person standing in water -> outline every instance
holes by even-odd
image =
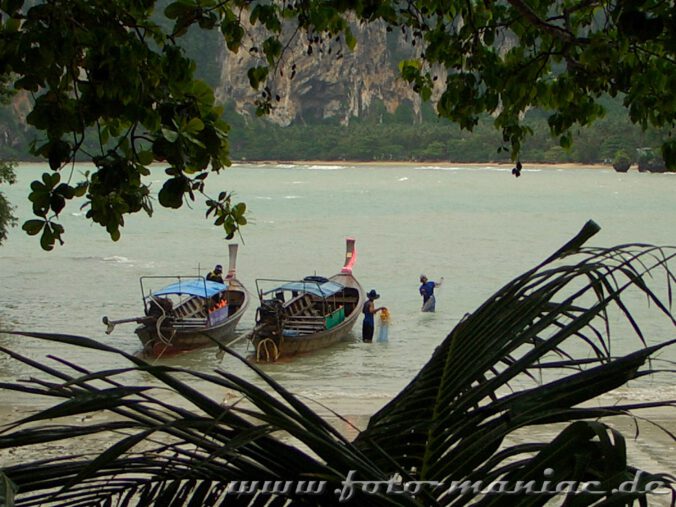
[[[435,305],[436,303],[434,293],[434,289],[441,286],[444,279],[442,276],[439,282],[428,280],[427,276],[423,274],[420,277],[421,287],[420,285],[419,291],[423,298],[423,302],[421,310],[423,312],[435,312]]]
[[[364,317],[362,329],[362,336],[363,342],[369,343],[372,342],[375,324],[374,323],[374,315],[387,308],[383,307],[375,308],[374,301],[381,296],[373,289],[367,293],[368,300],[364,304],[362,310]]]

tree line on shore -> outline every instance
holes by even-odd
[[[490,117],[484,117],[472,132],[463,131],[456,125],[435,116],[431,106],[426,107],[421,123],[414,122],[412,110],[405,105],[392,115],[378,108],[365,117],[353,120],[349,126],[328,123],[296,124],[286,127],[280,127],[258,119],[247,122],[229,116],[228,121],[234,126],[229,135],[232,160],[272,160],[443,161],[463,163],[486,162],[510,162],[510,155],[500,133],[495,130]],[[544,113],[533,111],[527,121],[533,133],[523,144],[521,160],[533,163],[579,163],[583,164],[612,163],[621,156],[633,164],[638,162],[644,150],[648,154],[657,154],[664,134],[656,129],[644,131],[629,122],[621,112],[612,106],[607,117],[577,132],[574,143],[570,146],[561,146],[558,139],[551,137]]]
[[[236,112],[233,105],[227,105],[224,117],[231,126],[229,134],[230,158],[235,161],[296,160],[407,161],[443,161],[463,163],[488,162],[510,162],[509,150],[498,131],[493,127],[491,116],[484,116],[472,132],[462,130],[455,124],[437,116],[431,104],[425,102],[421,115],[415,115],[410,104],[402,103],[395,113],[388,113],[382,103],[375,103],[364,117],[352,119],[349,125],[342,125],[335,121],[298,121],[289,126],[278,126],[254,114],[242,115]],[[550,135],[545,113],[534,109],[525,118],[533,133],[523,144],[521,160],[532,163],[620,163],[625,166],[640,162],[641,158],[657,153],[667,133],[654,129],[643,130],[629,121],[620,103],[609,98],[604,105],[607,111],[606,117],[577,131],[572,146],[561,146],[559,140]],[[0,111],[0,122],[8,132],[12,132],[12,142],[0,143],[0,159],[26,161],[37,160],[30,153],[30,145],[36,137],[36,131],[21,125],[9,106]]]

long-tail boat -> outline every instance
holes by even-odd
[[[229,269],[222,283],[208,280],[201,276],[145,276],[140,278],[144,316],[113,321],[103,316],[103,322],[107,327],[106,333],[110,334],[118,323],[135,322],[140,325],[134,330],[143,345],[145,353],[156,356],[219,344],[228,345],[236,336],[236,327],[247,307],[250,299],[248,291],[236,277],[237,244],[229,245]],[[166,284],[169,278],[173,282],[157,290],[148,289],[156,281],[161,280]]]
[[[256,361],[275,361],[281,357],[307,352],[326,347],[344,339],[350,332],[361,313],[365,298],[364,291],[352,272],[356,259],[355,239],[347,238],[345,265],[337,274],[327,278],[314,275],[295,281],[261,279],[255,280],[260,301],[260,305],[256,313],[256,325],[248,336],[254,347]],[[274,288],[263,290],[264,285],[274,284]]]

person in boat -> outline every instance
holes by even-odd
[[[207,280],[222,283],[224,283],[223,274],[222,276],[223,270],[221,264],[217,264],[214,269],[214,270],[208,273],[206,277]]]
[[[362,329],[362,338],[364,342],[368,343],[372,342],[374,331],[374,315],[386,309],[385,307],[375,308],[374,301],[381,296],[373,289],[368,292],[367,296],[368,300],[364,303],[362,311],[364,315],[364,319]]]
[[[428,279],[426,275],[422,274],[420,277],[421,287],[420,285],[419,291],[423,298],[423,302],[421,310],[423,312],[435,312],[435,305],[436,303],[434,293],[434,289],[441,286],[444,279],[442,276],[439,282],[435,282]]]

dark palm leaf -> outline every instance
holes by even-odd
[[[541,265],[512,281],[496,293],[475,312],[459,323],[414,380],[398,396],[371,418],[368,428],[358,436],[355,444],[382,467],[392,459],[409,470],[415,469],[420,480],[443,482],[517,477],[509,468],[503,475],[494,473],[502,463],[491,461],[505,443],[505,438],[519,428],[555,422],[565,422],[624,413],[630,406],[584,408],[584,403],[646,373],[640,369],[655,352],[676,342],[672,340],[619,358],[612,357],[608,313],[613,305],[623,313],[642,342],[644,337],[622,299],[627,288],[638,288],[662,311],[673,327],[675,321],[669,310],[647,285],[647,279],[658,269],[666,274],[670,306],[673,275],[667,266],[675,254],[674,250],[643,245],[626,245],[610,249],[579,248],[595,227],[589,223],[578,237]],[[527,376],[535,379],[541,371],[563,366],[562,362],[552,360],[557,355],[566,357],[565,368],[577,368],[579,372],[510,394],[504,394],[509,383]],[[518,473],[530,477],[537,477],[538,459],[528,459],[536,447],[529,446],[519,453],[501,452],[512,461],[519,461]],[[552,464],[562,480],[574,471],[590,480],[599,478],[593,467],[572,466],[563,459]],[[587,449],[580,442],[575,450],[596,465],[603,456],[595,444]],[[468,501],[468,495],[442,495],[440,488],[436,494],[442,504],[461,504]],[[553,453],[561,444],[558,439],[542,449],[541,453]],[[573,264],[562,264],[561,259],[576,254],[582,259]],[[575,347],[576,360],[566,348],[572,341]],[[536,504],[547,499],[541,495],[531,500]],[[633,477],[624,466],[625,477]]]
[[[631,380],[653,372],[647,361],[676,340],[648,346],[624,296],[629,288],[639,289],[674,326],[670,310],[673,276],[668,265],[675,250],[644,245],[625,245],[613,248],[582,248],[583,243],[599,229],[591,222],[572,240],[544,262],[506,285],[454,328],[419,374],[396,398],[371,418],[368,428],[351,443],[291,393],[255,367],[263,384],[255,384],[220,370],[210,374],[148,364],[138,358],[84,337],[38,333],[13,333],[123,355],[133,367],[95,373],[56,357],[59,368],[51,368],[11,351],[4,351],[52,379],[1,385],[19,392],[55,396],[65,401],[5,428],[0,434],[0,448],[15,448],[112,432],[111,444],[91,457],[71,444],[74,455],[5,467],[4,472],[18,487],[17,505],[176,505],[336,505],[349,496],[353,505],[543,505],[552,498],[550,493],[505,496],[504,485],[570,481],[597,481],[599,490],[610,491],[629,480],[643,486],[652,480],[673,481],[670,477],[637,470],[628,465],[623,436],[597,420],[648,406],[675,405],[675,401],[591,407],[585,403]],[[614,313],[623,314],[639,345],[634,353],[616,357],[611,352],[610,328]],[[519,430],[551,423],[569,423],[552,442],[511,443],[509,437]],[[384,485],[376,492],[344,484],[345,480],[390,481],[396,473],[406,481],[417,479],[415,494],[388,494]],[[131,368],[151,375],[182,402],[172,403],[154,395],[154,386],[125,386],[121,379]],[[589,505],[606,499],[625,506],[648,496],[632,490],[623,494],[559,496],[569,505]],[[241,393],[244,401],[223,407],[190,385],[193,378]],[[116,416],[109,421],[54,425],[46,420],[97,411],[104,407]],[[667,290],[666,305],[650,288],[651,275],[664,272]],[[481,489],[494,481],[504,489],[483,496]],[[313,479],[318,490],[311,494],[297,486]]]

